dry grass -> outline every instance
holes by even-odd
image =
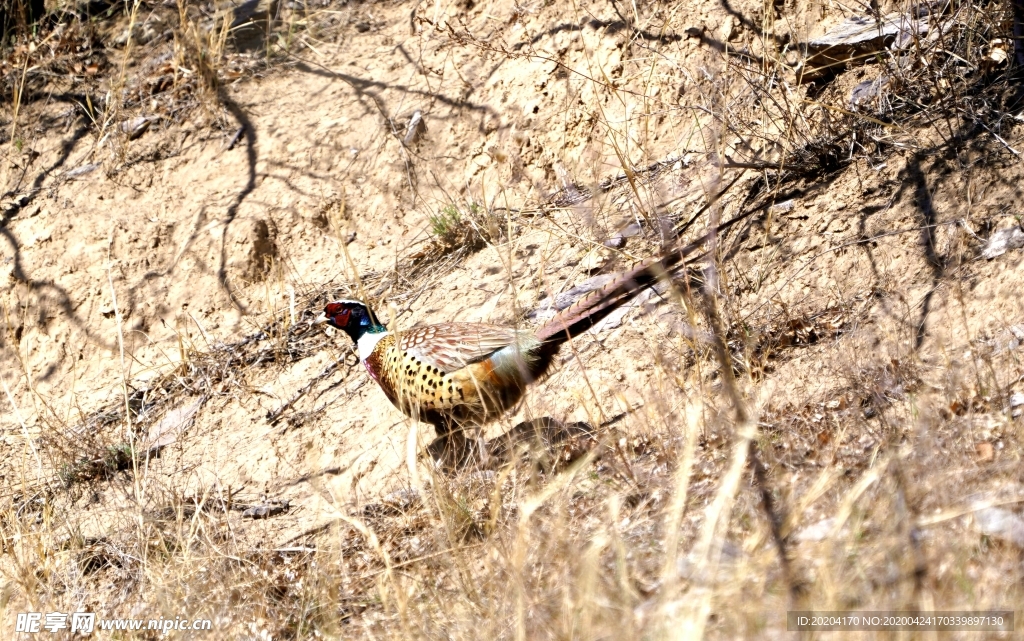
[[[177,352],[142,384],[128,362],[118,363],[124,386],[104,407],[64,408],[31,391],[10,404],[36,408],[6,475],[0,526],[6,612],[88,609],[106,616],[211,618],[214,638],[516,638],[614,639],[783,636],[786,610],[923,610],[1020,609],[1020,542],[976,526],[978,506],[1012,510],[1021,502],[1022,420],[1009,401],[1024,380],[1024,364],[1008,326],[990,335],[978,324],[969,284],[988,277],[974,234],[1001,224],[998,212],[930,215],[931,202],[952,201],[992,154],[1014,163],[1007,111],[1015,88],[1007,66],[988,61],[994,38],[1007,38],[1005,6],[950,5],[936,29],[899,54],[885,49],[871,70],[889,75],[892,90],[867,112],[848,105],[848,76],[807,88],[783,43],[807,40],[802,32],[782,39],[781,14],[767,4],[759,30],[681,63],[658,56],[652,33],[684,33],[669,3],[634,3],[626,13],[627,53],[613,69],[587,54],[583,66],[554,65],[574,81],[602,145],[621,161],[613,179],[588,185],[570,175],[525,198],[512,184],[463,190],[434,177],[443,199],[421,203],[431,219],[426,249],[400,256],[391,268],[298,292],[294,306],[262,317],[247,337],[212,345],[180,326]],[[171,410],[260,393],[262,383],[333,344],[307,322],[332,297],[359,295],[408,308],[477,251],[495,251],[516,291],[556,295],[579,273],[607,271],[752,210],[757,219],[713,238],[707,260],[666,285],[663,304],[641,309],[628,348],[650,378],[639,407],[606,390],[577,400],[597,436],[579,445],[524,442],[518,456],[495,467],[446,473],[411,455],[409,485],[356,508],[339,499],[327,524],[275,544],[268,521],[243,520],[242,511],[268,503],[263,496],[210,486],[196,492],[185,468],[156,479],[152,433]],[[223,117],[221,89],[228,71],[228,21],[203,25],[188,2],[180,1],[171,45],[177,70],[167,86],[144,97],[161,102],[161,118]],[[843,179],[868,186],[846,192],[886,202],[829,245],[814,244],[819,233],[778,206],[789,199],[828,192]],[[344,354],[267,417],[282,429],[302,429],[339,404],[330,394],[363,372]],[[488,41],[457,21],[420,17],[418,24],[453,50],[510,64],[552,60],[549,52]],[[545,234],[550,244],[596,252],[596,265],[555,266],[552,282],[524,282],[515,254],[528,234]],[[100,139],[144,103],[127,70],[145,65],[126,58],[103,67],[125,101],[84,104]],[[4,52],[3,89],[15,99],[8,143],[17,141],[19,104],[42,65],[17,43]],[[78,507],[114,488],[132,499],[105,522],[106,536],[84,535]],[[321,24],[280,22],[280,59]],[[322,214],[344,248],[349,227],[343,202],[327,202]],[[623,346],[588,336],[571,347],[593,359]],[[50,44],[50,67],[91,63],[80,52]],[[901,160],[908,166],[893,187],[864,169]],[[670,160],[655,133],[666,112],[676,120]],[[935,291],[947,296],[946,314],[927,316]],[[901,251],[915,252],[917,262],[883,265]],[[605,242],[633,225],[628,246]],[[130,163],[131,151],[121,146],[112,166]],[[32,379],[24,364],[2,377]],[[10,321],[7,345],[21,346]],[[684,97],[665,97],[677,82]],[[126,20],[132,33],[137,2]],[[828,271],[827,287],[812,287]]]

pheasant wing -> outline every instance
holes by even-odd
[[[413,328],[400,334],[400,346],[403,352],[439,369],[447,374],[473,363],[486,359],[496,352],[516,342],[520,331],[513,328],[479,323],[446,323]]]

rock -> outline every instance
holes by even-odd
[[[794,535],[795,540],[801,542],[816,542],[821,541],[829,537],[835,526],[835,518],[826,518],[814,524],[798,530]]]
[[[863,81],[857,85],[852,89],[849,104],[851,110],[865,112],[875,112],[879,111],[880,104],[884,95],[890,84],[888,76],[882,75],[875,79]]]
[[[728,42],[734,40],[738,34],[737,23],[736,19],[731,15],[727,15],[723,20],[718,30],[719,39],[723,42]]]
[[[990,260],[1003,254],[1007,251],[1024,247],[1024,231],[1019,227],[1011,227],[998,230],[991,235],[981,253],[982,257]]]
[[[150,454],[155,456],[165,447],[177,441],[180,436],[191,424],[206,398],[201,398],[190,404],[177,407],[168,412],[162,419],[151,427],[148,434],[148,447]]]
[[[69,179],[77,178],[85,175],[97,169],[101,165],[94,163],[82,165],[66,172],[65,177]]]
[[[416,110],[412,115],[408,124],[406,133],[402,143],[407,147],[415,143],[420,136],[426,131],[426,124],[422,117],[421,110]]]
[[[626,244],[626,238],[621,235],[614,235],[606,240],[602,243],[605,247],[613,249],[619,249],[623,248]]]
[[[584,272],[589,274],[599,271],[610,259],[608,248],[601,246],[600,248],[596,247],[590,250],[579,262],[579,268]]]
[[[382,498],[380,503],[369,504],[362,509],[363,516],[369,517],[394,516],[406,513],[422,506],[422,498],[416,488],[404,488],[388,494]]]
[[[813,81],[842,70],[849,64],[863,64],[873,59],[874,55],[882,51],[887,47],[893,50],[901,50],[910,45],[916,37],[923,36],[928,32],[930,18],[928,6],[922,6],[917,14],[911,13],[895,13],[884,16],[879,20],[866,16],[852,16],[822,36],[808,43],[808,57],[803,66],[803,71],[800,77],[803,82]]]
[[[138,117],[122,122],[119,126],[119,130],[128,135],[129,140],[133,140],[137,138],[147,131],[152,121],[157,119],[153,117]]]
[[[603,242],[603,246],[615,249],[623,248],[626,245],[627,239],[639,235],[641,230],[639,223],[633,222],[620,229],[610,238]]]
[[[288,512],[290,508],[290,500],[286,500],[280,501],[271,501],[249,507],[241,513],[243,518],[262,519],[267,518]]]
[[[1015,513],[1005,509],[994,507],[988,507],[974,511],[975,524],[983,535],[995,538],[1019,547],[1024,547],[1024,519]]]

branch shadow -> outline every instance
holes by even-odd
[[[922,169],[920,155],[913,155],[907,164],[907,176],[914,189],[914,203],[921,215],[921,240],[924,256],[931,272],[931,284],[922,302],[920,316],[915,326],[914,350],[919,351],[927,334],[927,324],[933,297],[943,277],[945,260],[937,253],[935,233],[937,216],[932,196],[926,177]]]
[[[0,215],[0,236],[7,240],[12,249],[13,255],[11,259],[13,263],[12,275],[16,281],[24,284],[44,301],[49,302],[58,307],[73,325],[83,332],[89,340],[108,350],[114,350],[114,346],[100,339],[76,313],[74,304],[66,289],[51,280],[34,280],[23,265],[22,250],[8,225],[15,216],[33,202],[41,191],[43,183],[59,169],[63,166],[90,129],[85,125],[80,123],[71,136],[61,144],[60,152],[56,160],[49,166],[38,172],[27,189],[19,189],[21,182],[20,178],[12,193],[24,191],[25,195],[15,200],[13,204]],[[37,323],[42,327],[46,326],[48,319],[46,315],[47,304],[37,304],[35,308]]]
[[[256,168],[258,158],[256,149],[257,133],[252,121],[238,103],[231,98],[223,87],[218,87],[217,97],[220,102],[240,126],[245,142],[247,169],[247,181],[227,209],[222,232],[219,262],[217,270],[218,282],[234,307],[243,313],[247,311],[247,307],[239,300],[229,282],[227,274],[227,249],[228,231],[237,216],[240,205],[255,190],[257,173]]]
[[[366,99],[370,100],[380,115],[390,122],[391,116],[384,101],[379,92],[388,89],[395,90],[405,94],[426,98],[453,107],[481,112],[494,116],[500,115],[488,105],[471,102],[463,99],[457,99],[437,93],[413,88],[395,83],[391,84],[376,80],[366,79],[336,71],[308,60],[291,55],[296,62],[295,68],[303,72],[319,76],[341,80],[352,88],[360,99]]]

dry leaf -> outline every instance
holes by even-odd
[[[189,426],[205,399],[201,398],[186,406],[180,406],[170,411],[157,423],[150,428],[149,435],[149,449],[154,453],[175,442],[178,438]]]
[[[1002,39],[998,38],[992,40],[989,44],[989,50],[986,57],[993,65],[999,65],[1005,63],[1009,57],[1008,52],[1008,42]]]

